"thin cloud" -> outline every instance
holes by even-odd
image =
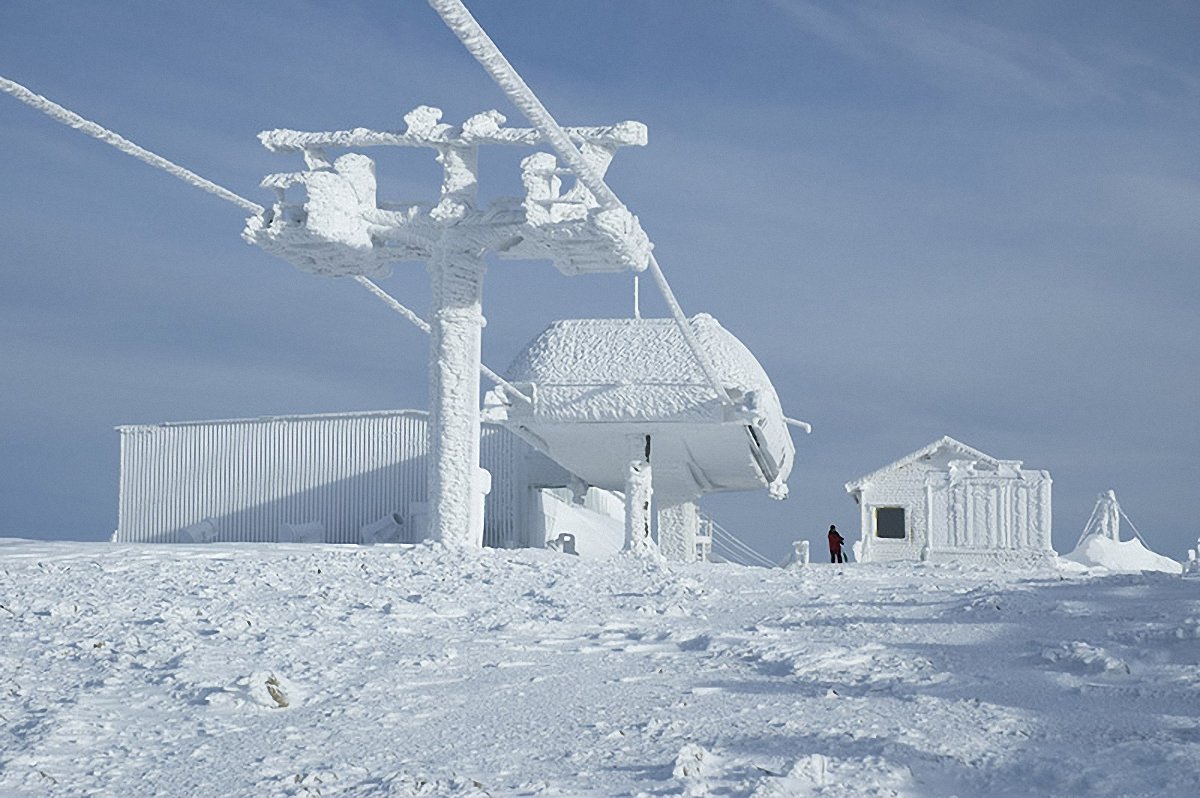
[[[1106,46],[1070,47],[1048,34],[1003,28],[962,14],[938,13],[905,5],[870,3],[833,11],[808,0],[767,0],[806,32],[828,43],[844,55],[861,61],[916,68],[921,81],[947,92],[998,101],[1017,99],[1055,106],[1069,106],[1100,101],[1111,102],[1154,99],[1143,94],[1147,72],[1164,81],[1174,94],[1191,98],[1200,94],[1200,76],[1166,64],[1149,54]],[[1135,97],[1129,86],[1138,85]]]
[[[848,55],[867,61],[875,60],[878,52],[872,45],[870,32],[850,14],[845,13],[841,14],[835,13],[806,0],[767,0],[767,2],[791,18],[799,27],[831,44],[837,49]]]

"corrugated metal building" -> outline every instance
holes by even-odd
[[[331,543],[359,543],[365,526],[395,523],[396,541],[417,543],[426,536],[427,412],[402,410],[119,426],[121,446],[118,527],[112,539],[117,542],[189,542],[202,539],[235,542],[271,542],[283,539],[313,539]],[[535,503],[537,488],[569,486],[571,475],[499,425],[484,423],[481,438],[481,465],[492,474],[492,489],[486,499],[484,545],[494,547],[541,546],[546,538]]]

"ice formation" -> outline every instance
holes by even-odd
[[[302,152],[307,170],[267,176],[261,185],[277,192],[273,209],[248,219],[243,237],[304,270],[326,275],[384,275],[395,261],[432,261],[439,249],[495,251],[503,258],[550,259],[564,274],[645,269],[651,246],[635,217],[622,207],[603,207],[579,180],[565,186],[556,156],[540,151],[522,161],[523,200],[501,198],[484,208],[477,207],[478,149],[484,145],[537,147],[544,138],[536,129],[504,127],[505,117],[495,109],[477,114],[456,126],[441,122],[442,110],[422,105],[406,114],[404,132],[358,129],[327,132],[272,130],[259,134],[264,147],[274,152]],[[399,205],[378,200],[373,160],[355,151],[332,160],[326,150],[380,146],[420,147],[435,150],[443,170],[442,190],[436,202]],[[642,123],[628,121],[609,126],[575,127],[562,131],[596,174],[603,174],[620,146],[645,146],[648,132]]]
[[[7,78],[0,76],[0,90],[67,126],[84,133],[187,183],[255,214],[261,214],[264,209],[259,205],[157,154],[152,152],[108,129],[83,117]]]
[[[641,555],[651,555],[656,552],[652,536],[652,520],[651,511],[653,491],[653,470],[649,460],[651,453],[651,440],[649,436],[629,435],[624,439],[629,450],[626,457],[624,486],[625,492],[625,550]]]

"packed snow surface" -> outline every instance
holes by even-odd
[[[1084,538],[1073,551],[1063,558],[1091,568],[1099,567],[1115,572],[1159,571],[1165,573],[1180,574],[1183,569],[1179,562],[1153,552],[1148,549],[1137,539],[1126,541],[1114,540],[1102,534],[1091,534]]]
[[[1200,581],[1151,573],[1100,576],[1052,570],[999,573],[961,565],[859,564],[764,570],[714,564],[660,564],[620,556],[596,562],[542,550],[453,552],[438,547],[223,544],[161,547],[0,541],[0,795],[323,796],[1186,796],[1200,795]]]

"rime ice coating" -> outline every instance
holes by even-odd
[[[649,434],[653,440],[654,494],[669,499],[695,497],[708,492],[768,487],[774,496],[786,496],[786,481],[792,466],[795,451],[776,392],[764,370],[747,348],[708,314],[699,314],[688,322],[734,405],[728,406],[716,394],[672,319],[576,319],[555,321],[517,356],[506,376],[519,387],[532,385],[533,405],[516,406],[494,391],[485,400],[486,415],[550,449],[553,457],[594,485],[622,490],[628,460],[620,440],[623,434]]]

